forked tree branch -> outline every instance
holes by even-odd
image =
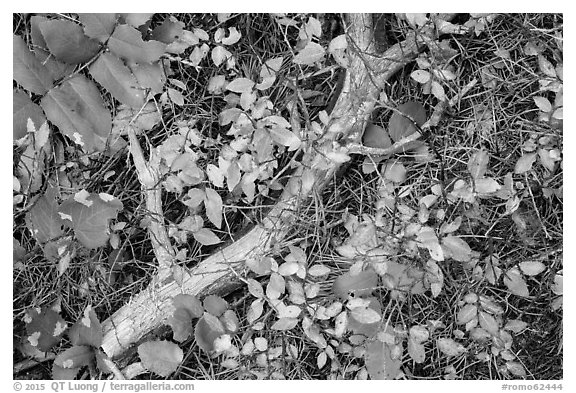
[[[174,254],[161,219],[163,215],[160,199],[160,189],[152,179],[147,179],[154,166],[138,158],[140,148],[134,135],[131,136],[131,151],[146,193],[147,207],[157,220],[149,229],[155,253],[159,262],[159,275],[153,279],[150,285],[103,323],[104,336],[102,348],[110,357],[117,357],[146,334],[164,323],[173,310],[171,299],[181,293],[200,295],[211,293],[224,293],[239,282],[239,277],[244,271],[245,260],[258,259],[270,252],[271,243],[284,238],[287,234],[294,214],[302,203],[329,183],[338,169],[341,161],[329,159],[340,148],[335,138],[342,137],[352,142],[359,142],[385,82],[395,73],[416,57],[425,41],[434,39],[434,26],[426,26],[417,33],[410,33],[405,41],[390,48],[382,56],[374,53],[371,14],[349,14],[347,18],[347,29],[350,64],[345,76],[344,85],[333,110],[325,133],[311,146],[306,147],[301,163],[289,180],[279,201],[262,221],[244,236],[228,246],[217,251],[187,272],[181,271],[183,277],[175,281],[172,275],[167,275],[168,263]],[[153,183],[156,189],[149,187]]]

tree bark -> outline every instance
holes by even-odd
[[[248,259],[259,259],[268,253],[273,242],[286,237],[294,212],[315,192],[320,192],[334,176],[342,161],[335,158],[347,153],[347,148],[335,141],[337,137],[356,143],[360,141],[366,123],[370,117],[385,81],[417,56],[424,38],[432,39],[433,35],[433,26],[424,26],[418,34],[410,33],[405,41],[390,48],[382,56],[374,53],[374,41],[371,14],[351,14],[346,17],[350,65],[346,72],[344,84],[331,115],[331,121],[326,127],[326,131],[318,140],[306,146],[301,162],[286,185],[279,202],[275,205],[262,222],[237,241],[217,251],[187,272],[180,269],[177,280],[166,272],[166,261],[173,253],[173,249],[161,228],[159,234],[152,233],[154,247],[162,249],[163,256],[157,253],[159,261],[159,275],[155,277],[147,288],[136,296],[103,323],[104,336],[102,348],[110,357],[117,357],[146,334],[162,325],[173,311],[171,299],[181,293],[200,295],[215,293],[225,294],[229,288],[238,284],[245,271],[244,262]],[[147,196],[150,206],[158,204],[158,190],[148,190]]]

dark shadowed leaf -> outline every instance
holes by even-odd
[[[74,230],[76,236],[81,243],[86,247],[92,249],[105,245],[109,237],[109,220],[116,218],[118,211],[122,210],[123,206],[121,202],[115,198],[110,199],[110,196],[101,196],[106,194],[89,194],[83,201],[77,201],[74,195],[60,205],[60,212],[69,216],[69,219],[65,219],[64,223]]]
[[[97,41],[90,39],[85,35],[81,26],[73,22],[66,20],[47,20],[40,23],[39,26],[41,32],[51,53],[59,60],[69,64],[78,64],[86,62],[98,53],[100,47]]]
[[[84,33],[89,37],[97,40],[104,43],[110,36],[114,30],[117,19],[117,14],[111,13],[80,13],[79,16],[80,20],[84,26]]]
[[[70,329],[68,334],[73,345],[77,345],[91,346],[98,349],[102,343],[102,327],[93,309],[89,306],[85,309],[84,313]]]
[[[58,213],[59,208],[56,199],[56,192],[54,188],[48,187],[47,191],[37,201],[26,215],[26,221],[29,229],[38,242],[43,243],[62,235],[63,231],[62,230],[63,221]]]
[[[41,102],[41,106],[49,120],[58,127],[60,131],[82,147],[86,152],[103,151],[111,128],[111,118],[110,111],[105,108],[102,98],[96,86],[83,75],[77,75],[71,79],[66,81],[59,87],[51,89]]]
[[[53,84],[53,80],[52,76],[47,68],[43,66],[39,59],[29,50],[27,45],[21,37],[14,35],[13,38],[13,79],[26,89],[37,94],[43,94],[51,88]]]
[[[42,110],[37,104],[33,103],[26,93],[20,90],[13,90],[13,139],[16,140],[21,138],[28,134],[27,127],[28,118],[30,118],[38,128],[46,121],[46,119]]]
[[[44,352],[48,351],[55,345],[60,342],[62,334],[63,334],[67,327],[66,323],[58,313],[50,308],[46,308],[39,311],[35,309],[29,310],[25,319],[26,325],[27,335],[25,338],[32,346]]]
[[[144,89],[138,83],[135,77],[119,58],[109,53],[105,53],[98,58],[90,68],[90,73],[98,83],[99,83],[119,101],[137,110],[144,105],[146,96]]]
[[[138,350],[139,355],[145,368],[150,371],[163,377],[167,377],[175,371],[183,360],[183,350],[177,345],[167,341],[150,341],[139,345]]]
[[[82,367],[86,366],[94,362],[95,358],[93,349],[87,346],[74,346],[59,354],[54,360],[54,364],[64,369],[78,369]]]
[[[126,25],[118,25],[114,31],[108,42],[108,46],[112,52],[121,58],[138,63],[150,63],[158,60],[165,51],[166,44],[156,41],[151,41],[143,42],[141,33],[133,27]]]

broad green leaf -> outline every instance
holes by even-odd
[[[103,43],[108,39],[114,30],[118,16],[113,13],[81,13],[77,15],[84,26],[84,33],[89,37],[97,40]]]
[[[278,269],[278,273],[283,276],[290,276],[294,274],[299,270],[300,266],[298,263],[294,262],[285,262],[280,265]]]
[[[533,98],[533,99],[537,107],[543,112],[547,113],[551,111],[552,109],[552,105],[548,99],[544,97],[538,96],[534,97]]]
[[[460,310],[457,315],[457,319],[456,321],[458,324],[465,325],[476,317],[477,317],[478,312],[478,308],[476,304],[465,304]]]
[[[227,90],[232,91],[238,93],[251,92],[254,87],[255,83],[251,80],[247,78],[241,77],[237,78],[229,83],[226,87]]]
[[[417,342],[412,339],[408,339],[408,353],[414,362],[419,363],[423,363],[425,360],[425,348],[423,344]]]
[[[311,41],[294,57],[293,61],[295,64],[308,65],[314,64],[314,63],[323,59],[325,53],[325,49],[319,44]]]
[[[61,353],[54,359],[54,364],[64,369],[78,369],[93,363],[95,360],[95,354],[93,349],[88,346],[76,345]]]
[[[526,329],[528,325],[527,323],[521,320],[516,319],[514,320],[509,320],[504,327],[504,329],[515,333],[519,333]]]
[[[393,141],[397,142],[406,137],[416,132],[417,130],[412,120],[420,127],[426,122],[427,115],[425,109],[421,103],[414,101],[409,101],[400,105],[397,110],[393,112],[388,123],[388,132]],[[405,150],[409,150],[409,145],[405,146]]]
[[[152,33],[152,39],[167,44],[169,44],[175,41],[183,35],[184,23],[171,18],[166,18],[163,23],[155,28]]]
[[[257,281],[251,278],[250,277],[247,281],[248,289],[250,293],[253,296],[257,298],[263,298],[264,296],[264,290],[261,284]]]
[[[421,343],[429,339],[430,334],[428,330],[425,326],[417,325],[411,327],[409,331],[410,339],[418,343]]]
[[[102,344],[103,334],[101,324],[91,306],[88,306],[85,310],[83,314],[78,320],[70,329],[68,333],[71,343],[76,346],[90,346],[98,349]]]
[[[55,380],[74,380],[80,370],[80,368],[68,368],[70,369],[64,368],[59,366],[54,362],[52,366],[52,379]]]
[[[120,14],[127,24],[136,28],[141,26],[150,20],[150,18],[155,14],[151,13],[122,13]]]
[[[13,79],[26,89],[37,94],[45,94],[53,85],[53,78],[49,71],[29,49],[23,39],[19,36],[13,35]]]
[[[442,245],[447,248],[450,256],[454,259],[461,262],[466,262],[470,260],[472,251],[467,243],[462,239],[456,236],[450,235],[442,238]]]
[[[461,344],[457,342],[450,338],[439,338],[436,342],[437,346],[440,351],[446,355],[451,357],[460,355],[466,352],[466,348]]]
[[[331,269],[327,266],[322,264],[316,264],[314,265],[308,269],[307,273],[312,276],[315,277],[319,277],[324,276],[330,273]]]
[[[225,334],[225,330],[223,324],[218,318],[214,316],[209,313],[205,312],[203,317],[197,322],[195,329],[195,337],[196,341],[200,348],[209,353],[214,349],[214,340],[224,334]]]
[[[473,153],[468,162],[468,170],[472,177],[472,178],[477,179],[483,178],[487,170],[488,165],[489,161],[489,157],[488,153],[484,150],[479,150]]]
[[[271,329],[276,330],[283,331],[287,331],[293,329],[298,324],[299,320],[298,318],[279,318],[271,327]]]
[[[434,260],[439,261],[444,261],[444,253],[436,235],[434,231],[431,227],[422,227],[418,233],[416,240],[422,244],[429,251],[430,255]]]
[[[235,333],[238,329],[240,325],[239,319],[235,311],[233,310],[227,310],[220,316],[220,320],[224,326],[225,329],[230,333]]]
[[[280,145],[284,146],[289,147],[289,151],[296,150],[301,144],[301,140],[296,134],[284,127],[276,125],[270,128],[270,136],[274,142]]]
[[[513,267],[504,274],[503,281],[510,291],[512,293],[518,296],[525,297],[529,297],[529,291],[526,283],[517,267]]]
[[[141,33],[133,27],[126,25],[118,25],[115,29],[108,42],[108,46],[113,53],[122,58],[132,62],[141,63],[151,63],[157,61],[164,53],[166,48],[166,44],[154,40],[143,42]]]
[[[59,61],[48,51],[46,43],[40,29],[40,24],[50,19],[41,16],[35,15],[30,18],[32,44],[34,45],[33,50],[40,62],[48,69],[54,80],[60,79],[67,75],[71,75],[74,70],[75,66],[74,64],[67,64]]]
[[[49,120],[58,127],[60,131],[82,147],[85,152],[103,151],[111,129],[111,117],[110,112],[104,105],[102,98],[95,85],[85,77],[81,75],[77,75],[71,79],[66,81],[59,87],[52,88],[41,100],[41,106]]]
[[[390,160],[385,163],[382,171],[385,178],[395,183],[401,183],[405,181],[407,172],[405,167],[400,161],[396,160]]]
[[[413,79],[417,82],[423,84],[427,83],[430,80],[430,76],[431,77],[429,72],[425,70],[416,70],[411,73],[412,80]]]
[[[480,194],[491,194],[500,190],[501,186],[495,179],[491,178],[477,178],[474,183],[476,192]]]
[[[532,166],[535,161],[537,156],[536,153],[526,153],[521,156],[516,163],[514,172],[517,174],[522,174],[527,172],[531,170]]]
[[[219,317],[228,309],[228,303],[222,298],[218,296],[214,295],[208,295],[203,302],[204,309],[209,313],[214,316]]]
[[[183,351],[179,346],[171,342],[165,341],[148,341],[138,346],[138,353],[145,368],[150,371],[163,377],[167,377],[177,370],[183,359]]]
[[[231,57],[232,57],[232,54],[222,46],[221,45],[217,45],[217,46],[213,48],[211,52],[211,56],[212,60],[217,67],[219,66],[225,61]]]
[[[63,222],[58,212],[59,207],[56,198],[56,190],[52,187],[48,187],[47,191],[41,196],[26,215],[26,221],[28,228],[39,243],[45,243],[52,239],[59,237],[63,234],[62,228]]]
[[[177,90],[172,88],[168,88],[167,92],[170,99],[173,103],[179,106],[184,106],[184,98],[182,94]]]
[[[251,303],[250,307],[247,312],[247,319],[248,323],[252,324],[262,315],[263,311],[263,303],[262,299],[257,299]]]
[[[266,288],[266,296],[271,299],[278,299],[285,291],[285,280],[280,274],[273,272],[270,276],[269,282]]]
[[[160,61],[152,64],[148,63],[135,64],[135,63],[129,65],[130,70],[137,80],[139,87],[144,88],[149,88],[153,94],[163,93],[166,81],[166,76]]]
[[[207,217],[217,228],[221,228],[222,221],[223,205],[222,200],[219,194],[214,190],[210,188],[205,188],[205,194],[204,203]]]
[[[402,366],[401,357],[393,360],[390,346],[378,340],[372,340],[366,344],[365,360],[366,368],[372,380],[391,380],[396,378],[399,375],[401,364]]]
[[[197,231],[193,233],[193,238],[201,244],[207,246],[217,244],[221,242],[221,241],[216,234],[215,234],[210,230],[206,228],[202,228]]]
[[[46,121],[46,119],[42,110],[38,105],[32,102],[32,101],[26,93],[20,90],[13,90],[13,139],[16,140],[28,135],[27,127],[28,119],[32,119],[33,123],[39,127]]]
[[[196,296],[188,294],[181,294],[176,296],[171,300],[175,308],[181,308],[186,310],[190,313],[193,318],[199,318],[204,314],[204,309],[201,303]]]
[[[524,261],[519,263],[519,267],[523,274],[527,275],[528,276],[535,276],[541,273],[546,270],[546,267],[542,262],[538,261]]]
[[[109,220],[116,218],[118,211],[123,209],[122,203],[117,199],[104,196],[104,194],[89,194],[85,202],[80,202],[73,197],[71,197],[61,204],[59,211],[67,218],[63,220],[66,225],[73,229],[78,240],[87,248],[92,249],[105,245],[109,238]]]
[[[352,275],[350,272],[340,275],[335,281],[332,288],[335,295],[341,300],[345,301],[348,297],[350,293],[357,297],[371,294],[376,288],[378,284],[378,275],[372,270],[365,270],[356,275]]]
[[[485,330],[495,337],[498,337],[500,327],[498,323],[494,317],[490,314],[484,311],[480,311],[478,315],[479,325]]]
[[[135,131],[137,135],[142,131],[147,131],[152,129],[155,125],[159,123],[161,119],[161,115],[156,106],[153,102],[148,102],[144,108],[133,109],[125,105],[120,105],[117,109],[117,113],[113,120],[112,135],[119,135],[128,131],[128,127],[132,127]]]
[[[98,83],[99,83],[119,101],[137,110],[144,105],[146,96],[144,90],[140,85],[128,67],[126,67],[120,59],[109,53],[105,53],[96,60],[90,68],[90,73]]]
[[[194,328],[192,315],[184,308],[176,308],[173,313],[168,319],[166,323],[168,325],[172,328],[173,334],[173,339],[179,342],[182,342],[188,339],[192,333]]]
[[[367,307],[368,308],[360,307],[356,307],[351,310],[351,316],[359,322],[363,324],[370,324],[375,323],[380,321],[381,315],[375,310],[371,308]]]
[[[25,318],[27,335],[25,338],[32,346],[43,352],[49,351],[53,346],[60,342],[62,334],[63,334],[67,327],[66,323],[60,315],[55,311],[49,308],[44,309],[39,311],[35,309],[27,310]]]
[[[98,42],[89,38],[85,35],[81,26],[73,22],[66,20],[47,20],[39,23],[39,28],[50,51],[57,59],[69,64],[78,64],[87,62],[98,53],[100,46]]]
[[[506,367],[511,374],[518,377],[526,377],[527,375],[526,371],[524,367],[521,363],[514,361],[507,361],[506,363]]]

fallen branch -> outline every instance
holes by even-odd
[[[178,280],[166,272],[175,268],[169,266],[174,251],[161,221],[163,215],[159,197],[160,191],[155,181],[154,166],[145,162],[136,162],[142,155],[136,137],[131,135],[131,151],[147,196],[147,207],[157,222],[149,228],[155,253],[159,263],[159,272],[150,285],[103,323],[104,336],[102,348],[110,357],[116,357],[152,330],[162,325],[173,310],[171,299],[181,293],[200,295],[211,293],[224,293],[238,282],[247,259],[259,259],[269,252],[272,242],[282,239],[288,232],[294,212],[313,192],[319,192],[334,176],[341,162],[328,158],[340,148],[335,138],[342,136],[352,142],[358,142],[370,117],[384,83],[396,72],[414,59],[421,49],[422,37],[433,38],[434,31],[431,26],[424,27],[418,34],[411,33],[404,42],[393,46],[381,56],[374,53],[371,14],[352,14],[347,16],[350,57],[350,66],[346,72],[344,85],[331,115],[331,122],[327,125],[325,134],[312,145],[306,146],[301,163],[289,180],[279,201],[262,222],[240,239],[210,256],[187,272],[181,269]]]

